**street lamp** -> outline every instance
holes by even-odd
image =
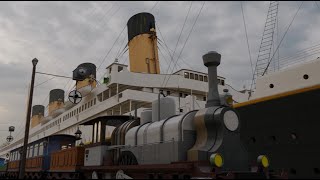
[[[79,144],[79,146],[83,146],[84,145],[81,139],[83,139],[81,137],[82,133],[79,128],[79,126],[77,130],[75,133],[76,142],[77,140],[81,140],[81,142]]]
[[[37,62],[38,64],[38,59],[34,58],[32,61],[33,66],[31,82],[30,89],[28,107],[26,119],[25,130],[24,143],[21,158],[19,175],[19,179],[23,179],[24,178],[26,161],[26,157],[27,147],[29,135],[29,131],[31,114],[31,109],[33,96],[34,84],[36,68]]]
[[[80,140],[81,138],[82,133],[79,128],[79,126],[77,130],[75,133],[76,140]]]

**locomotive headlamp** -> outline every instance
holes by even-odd
[[[269,161],[268,157],[264,155],[260,155],[259,157],[258,155],[257,161],[259,165],[265,168],[269,167]]]
[[[232,96],[226,96],[226,102],[230,107],[233,103],[233,101]]]
[[[216,154],[212,154],[210,157],[210,164],[216,167],[222,167],[224,162],[223,159],[223,158],[219,153],[214,153]]]
[[[239,119],[237,114],[232,110],[229,110],[225,112],[223,116],[223,120],[226,128],[231,131],[234,131],[238,129],[239,123]]]

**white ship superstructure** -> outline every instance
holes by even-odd
[[[185,112],[190,110],[204,108],[206,102],[208,85],[208,74],[186,69],[182,69],[174,73],[168,78],[169,75],[163,74],[156,74],[138,73],[130,72],[125,64],[113,63],[106,68],[107,73],[106,77],[110,82],[102,84],[92,89],[89,85],[78,90],[90,89],[90,93],[83,97],[80,103],[74,104],[68,101],[65,103],[64,107],[53,111],[50,116],[44,117],[41,122],[30,130],[29,142],[54,134],[67,134],[74,135],[77,129],[79,124],[99,116],[108,115],[134,115],[136,106],[138,117],[144,109],[151,108],[152,101],[157,100],[158,96],[159,90],[163,90],[164,94],[174,99],[176,103],[176,114]],[[219,91],[222,95],[224,89],[228,89],[230,94],[232,94],[235,102],[244,102],[248,97],[248,91],[240,92],[236,91],[229,85],[225,83],[225,78],[218,77],[219,83]],[[1,149],[1,155],[5,155],[7,151],[22,145],[23,141],[22,136],[20,139],[16,138],[14,142]],[[82,137],[84,143],[88,143],[92,141],[89,137],[91,137],[92,130],[79,127],[83,133]],[[107,137],[111,136],[113,127],[108,127],[106,134]],[[164,78],[169,79],[166,87],[159,86],[164,82]]]

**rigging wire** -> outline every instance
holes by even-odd
[[[151,9],[150,12],[156,7],[159,2],[158,0]]]
[[[313,51],[319,51],[320,49],[320,47],[312,47],[314,48],[310,48],[303,50],[303,51],[290,56],[287,56],[279,59],[283,62],[288,61],[288,60],[293,59],[302,55],[302,56]]]
[[[110,11],[111,13],[111,9],[114,7],[115,3],[112,3],[111,7],[107,10],[103,16],[98,20],[99,23],[100,24],[94,27],[97,28],[98,28],[99,25],[102,26],[100,25],[102,25],[102,21],[109,13]]]
[[[113,17],[121,8],[121,6],[119,6],[117,10],[116,8],[116,11],[111,15],[109,19],[106,23],[102,25],[102,29],[103,28],[110,22]]]
[[[186,16],[182,27],[177,41],[172,55],[170,60],[169,67],[166,72],[167,75],[169,68],[170,70],[171,64],[174,60],[173,61],[174,55],[175,53],[178,45],[181,38],[182,33],[186,24],[190,11],[193,3],[193,2],[192,0],[190,5]],[[164,82],[166,78],[165,76],[164,80]]]
[[[35,88],[43,84],[44,84],[49,81],[55,78],[56,77],[52,77],[52,78],[46,80],[34,86],[34,88]]]
[[[318,6],[317,1],[314,1],[317,7],[320,9],[319,4]]]
[[[52,74],[48,73],[38,72],[35,73],[40,74],[47,75],[51,76],[65,78],[72,79],[72,77],[65,76]]]
[[[266,72],[274,56],[278,50],[283,40],[291,26],[295,18],[302,6],[304,2],[303,0],[300,5],[293,18],[284,34],[277,47],[276,50],[273,54],[267,65],[267,66],[264,71],[262,75],[263,76]]]
[[[246,25],[244,13],[243,8],[242,1],[240,1],[242,14],[244,26],[246,39],[247,41],[247,45],[249,56],[250,62],[252,73],[253,76],[254,74],[253,65],[251,56],[251,52],[250,50],[248,37]]]
[[[102,60],[102,61],[99,66],[98,65],[97,72],[98,72],[102,64],[103,64],[107,57],[110,53],[113,48],[120,37],[121,35],[124,31],[126,27],[126,25],[125,25],[120,33],[114,42],[112,46]]]
[[[182,59],[183,64],[184,62],[186,66],[187,64],[188,68],[193,69],[195,68],[191,67],[192,66],[188,63],[187,62],[185,59],[180,58],[181,61]],[[169,48],[167,49],[170,51],[169,54],[171,52],[172,54],[173,50]],[[178,66],[181,70],[181,67],[178,63]],[[160,42],[159,44],[162,46],[162,45]]]
[[[205,1],[204,1],[200,10],[194,22],[190,31],[184,44],[176,61],[174,65],[174,69],[176,67],[177,63],[178,62],[181,55],[185,47],[187,42],[188,42],[188,38],[189,39],[192,32],[199,17],[205,4]],[[164,88],[165,87],[169,80],[170,79],[171,75],[169,75],[168,81],[167,79],[165,86],[164,84]]]
[[[160,46],[164,49],[165,49],[159,42],[159,46],[160,44],[159,48],[158,48],[166,63],[168,64],[169,63],[167,59],[161,49],[160,50]],[[170,55],[169,54],[169,56],[170,56]],[[170,60],[169,59],[169,61],[170,61]],[[180,68],[181,68],[181,67],[180,66]]]
[[[120,44],[119,48],[116,55],[116,58],[118,58],[123,51],[124,51],[127,46],[127,44],[126,44],[122,50],[121,52],[121,47],[124,46],[122,45],[126,43],[125,41],[127,37],[125,35],[121,43]]]

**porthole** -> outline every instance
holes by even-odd
[[[269,85],[270,88],[274,88],[274,85],[272,84]]]
[[[293,140],[297,140],[297,138],[298,138],[296,133],[291,133],[291,139]]]
[[[309,75],[308,74],[304,74],[303,77],[306,81],[309,77]]]

